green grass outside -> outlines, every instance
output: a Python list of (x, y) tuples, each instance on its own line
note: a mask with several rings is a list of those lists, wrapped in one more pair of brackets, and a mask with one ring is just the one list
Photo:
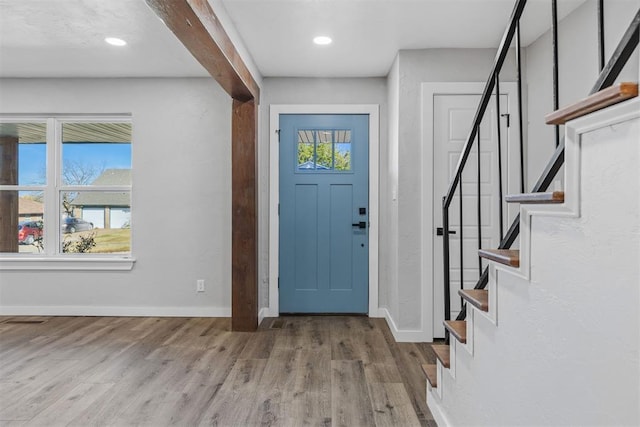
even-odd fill
[(90, 253), (125, 253), (130, 252), (130, 246), (131, 238), (130, 236), (131, 230), (127, 228), (125, 229), (97, 229), (76, 233), (75, 234), (86, 236), (95, 233), (95, 238), (96, 246), (90, 250)]

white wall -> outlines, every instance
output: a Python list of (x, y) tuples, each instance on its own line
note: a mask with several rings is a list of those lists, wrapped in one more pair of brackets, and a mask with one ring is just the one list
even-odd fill
[(380, 271), (380, 297), (379, 301), (380, 307), (385, 308), (389, 314), (398, 312), (398, 273), (397, 269), (398, 263), (398, 205), (397, 201), (398, 183), (398, 146), (399, 134), (400, 80), (399, 56), (396, 57), (387, 77), (388, 117), (388, 141), (385, 148), (381, 147), (380, 156), (380, 205), (380, 257), (379, 261)]
[(227, 11), (222, 0), (208, 0), (213, 10), (239, 55), (259, 87), (262, 87), (262, 76), (243, 40)]
[[(133, 122), (132, 149), (133, 162), (132, 233), (133, 255), (137, 260), (131, 272), (36, 271), (2, 271), (0, 283), (0, 310), (5, 313), (95, 314), (182, 315), (188, 316), (230, 315), (231, 295), (231, 100), (212, 78), (186, 79), (0, 79), (0, 113), (131, 113)], [(206, 279), (206, 293), (195, 292), (196, 279)]]
[[(347, 78), (341, 79), (331, 78), (327, 79), (319, 78), (267, 78), (263, 79), (260, 113), (262, 117), (269, 117), (269, 105), (277, 104), (380, 104), (380, 137), (381, 155), (386, 142), (387, 129), (386, 120), (387, 111), (386, 82), (385, 78)], [(259, 202), (259, 226), (261, 237), (266, 233), (269, 238), (277, 239), (279, 236), (268, 236), (269, 220), (269, 152), (268, 148), (270, 132), (268, 120), (262, 120), (260, 127), (259, 170), (260, 175)], [(269, 306), (268, 276), (269, 270), (268, 241), (260, 237), (259, 278), (259, 308), (263, 309)]]
[[(559, 65), (559, 106), (563, 107), (587, 96), (599, 76), (597, 21), (597, 0), (588, 0), (559, 23), (558, 39)], [(544, 116), (553, 111), (552, 66), (552, 36), (549, 30), (525, 49), (526, 64), (525, 71), (527, 81), (530, 87), (527, 106), (528, 112), (528, 137), (527, 168), (528, 188), (531, 189), (543, 171), (555, 148), (553, 127), (544, 124)], [(605, 61), (608, 61), (633, 17), (640, 7), (640, 0), (607, 0), (604, 4), (605, 28)], [(618, 81), (637, 81), (638, 65), (638, 50), (630, 61)]]
[(474, 309), (468, 314), (467, 349), (453, 339), (451, 369), (444, 369), (438, 379), (438, 393), (429, 393), (429, 405), (437, 420), (441, 414), (439, 425), (570, 426), (640, 426), (640, 155), (640, 101), (636, 99), (577, 120), (571, 125), (578, 136), (567, 140), (566, 202), (565, 206), (532, 206), (521, 209), (523, 239), (530, 243), (520, 246), (521, 264), (531, 266), (519, 272), (520, 277), (505, 269), (498, 270), (496, 282), (489, 282), (490, 301), (496, 314), (497, 324)]
[[(397, 123), (397, 144), (395, 125), (390, 140), (389, 186), (387, 190), (393, 194), (397, 183), (397, 201), (391, 212), (397, 212), (397, 226), (397, 234), (389, 239), (388, 254), (398, 254), (389, 261), (397, 264), (388, 267), (391, 274), (387, 300), (389, 313), (399, 331), (415, 331), (421, 329), (421, 313), (432, 308), (422, 306), (421, 294), (426, 285), (432, 281), (432, 271), (422, 270), (426, 251), (422, 252), (422, 219), (428, 213), (422, 212), (422, 185), (432, 186), (430, 179), (422, 178), (431, 176), (432, 165), (422, 165), (422, 151), (433, 147), (421, 147), (422, 133), (421, 82), (486, 82), (496, 54), (495, 49), (426, 49), (400, 51), (389, 78), (389, 102), (397, 103), (397, 109), (390, 110), (394, 117), (389, 118), (390, 123)], [(513, 81), (515, 77), (513, 61), (510, 56), (501, 75), (502, 81)], [(394, 94), (398, 85), (398, 95)], [(392, 174), (397, 170), (397, 177)]]

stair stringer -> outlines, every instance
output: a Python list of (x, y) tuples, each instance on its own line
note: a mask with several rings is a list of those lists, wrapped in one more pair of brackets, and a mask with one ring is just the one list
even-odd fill
[[(469, 336), (472, 351), (458, 351), (461, 344), (452, 339), (452, 362), (456, 367), (453, 375), (441, 375), (443, 369), (439, 370), (438, 389), (427, 392), (427, 403), (439, 425), (598, 424), (640, 424), (640, 415), (634, 402), (640, 401), (640, 370), (638, 361), (640, 313), (639, 291), (640, 275), (640, 204), (638, 195), (640, 191), (640, 102), (637, 98), (567, 123), (565, 134), (565, 202), (560, 205), (521, 205), (520, 267), (516, 269), (490, 262), (489, 297), (496, 307), (495, 316), (468, 306)], [(584, 288), (564, 289), (564, 283), (553, 283), (550, 287), (544, 282), (553, 275), (540, 262), (552, 252), (564, 260), (555, 264), (557, 270), (574, 268), (589, 267), (589, 259), (571, 260), (572, 250), (590, 243), (581, 234), (589, 223), (582, 218), (584, 181), (600, 189), (628, 184), (623, 202), (615, 205), (629, 224), (627, 233), (618, 237), (632, 239), (630, 256), (637, 269), (629, 274), (632, 286), (623, 288), (627, 303), (615, 302), (598, 318), (600, 303), (612, 298), (601, 291), (612, 284), (589, 282), (588, 274), (581, 271), (589, 299), (571, 292)], [(616, 128), (625, 128), (626, 122), (635, 123), (627, 149), (632, 161), (623, 158), (621, 165), (602, 163), (602, 183), (582, 177), (583, 137), (587, 134), (587, 144), (598, 144), (600, 152), (610, 141), (593, 141), (599, 135), (605, 133), (615, 139)], [(602, 326), (612, 316), (621, 324), (626, 315), (632, 332), (621, 336)], [(562, 246), (564, 233), (577, 240), (571, 248)], [(620, 182), (620, 169), (632, 172), (629, 182)], [(589, 153), (588, 164), (592, 168), (601, 159)], [(596, 203), (592, 188), (587, 188), (588, 203)], [(595, 219), (604, 233), (608, 232), (601, 217)], [(524, 339), (518, 335), (522, 324), (527, 332)], [(581, 358), (582, 353), (595, 353), (594, 357)], [(617, 281), (624, 282), (625, 277), (616, 272)], [(550, 352), (548, 357), (540, 357), (541, 350)], [(617, 246), (611, 245), (604, 250), (615, 251)], [(572, 305), (571, 298), (580, 300), (580, 304)], [(604, 342), (606, 351), (597, 350)], [(581, 310), (582, 304), (588, 305), (589, 310)], [(598, 247), (593, 247), (594, 255), (598, 255)], [(616, 203), (610, 196), (606, 203)], [(586, 209), (587, 216), (594, 214)]]

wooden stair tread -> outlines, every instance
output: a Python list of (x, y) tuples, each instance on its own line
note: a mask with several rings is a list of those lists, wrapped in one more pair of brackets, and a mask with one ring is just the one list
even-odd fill
[(431, 349), (432, 348), (436, 356), (440, 361), (445, 368), (450, 368), (450, 349), (449, 345), (431, 345)]
[(459, 295), (466, 301), (473, 306), (481, 310), (482, 311), (487, 312), (489, 307), (488, 304), (488, 290), (476, 289), (464, 289), (458, 291)]
[(564, 191), (554, 191), (552, 192), (539, 192), (518, 194), (506, 195), (505, 200), (509, 203), (519, 203), (523, 204), (532, 203), (536, 203), (540, 204), (545, 203), (564, 203)]
[(480, 249), (478, 252), (479, 256), (499, 263), (513, 267), (519, 267), (519, 250), (499, 249)]
[(436, 365), (432, 364), (422, 364), (422, 369), (429, 382), (433, 388), (437, 388), (437, 369)]
[(450, 320), (448, 321), (444, 321), (444, 326), (458, 341), (462, 343), (466, 343), (466, 321), (454, 321)]
[(547, 124), (559, 125), (564, 124), (568, 121), (574, 119), (634, 97), (638, 96), (638, 83), (624, 82), (606, 88), (577, 102), (548, 114), (545, 118)]

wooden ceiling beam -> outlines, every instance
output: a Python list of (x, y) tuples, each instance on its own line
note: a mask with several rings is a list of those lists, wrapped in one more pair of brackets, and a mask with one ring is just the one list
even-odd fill
[(257, 122), (260, 91), (258, 86), (209, 4), (207, 0), (146, 0), (147, 3), (190, 52), (233, 99), (231, 144), (232, 148), (232, 199), (231, 203), (232, 215), (232, 285), (232, 331), (256, 331), (258, 324), (258, 257), (257, 244), (258, 240), (257, 165)]
[(247, 67), (209, 4), (207, 0), (146, 0), (146, 2), (191, 53), (232, 98), (241, 101), (252, 101), (259, 104), (260, 90)]

